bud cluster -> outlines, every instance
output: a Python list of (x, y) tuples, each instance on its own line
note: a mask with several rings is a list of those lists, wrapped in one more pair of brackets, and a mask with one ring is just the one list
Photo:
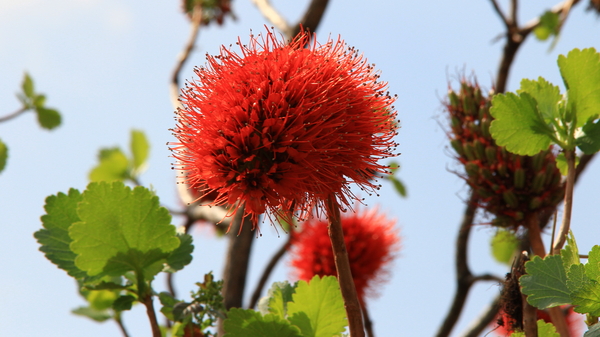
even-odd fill
[(503, 147), (497, 146), (490, 134), (490, 126), (492, 118), (489, 112), (492, 97), (485, 97), (477, 83), (472, 84), (463, 79), (459, 92), (455, 92), (450, 88), (445, 106), (449, 115), (451, 129), (449, 133), (451, 144), (466, 172), (463, 176), (469, 185), (479, 197), (480, 206), (489, 213), (496, 216), (492, 223), (496, 226), (517, 228), (528, 213), (535, 212), (548, 208), (553, 208), (562, 199), (564, 191), (561, 187), (561, 175), (556, 166), (555, 156), (549, 148), (533, 156), (522, 156), (510, 153)]

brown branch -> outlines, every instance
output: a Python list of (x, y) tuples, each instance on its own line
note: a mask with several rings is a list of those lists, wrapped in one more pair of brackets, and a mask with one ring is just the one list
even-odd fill
[(368, 337), (374, 337), (373, 323), (370, 317), (366, 304), (363, 303), (362, 308), (363, 315), (365, 328), (367, 336)]
[(502, 11), (498, 4), (497, 0), (491, 0), (492, 6), (493, 4), (494, 9), (501, 19), (507, 28), (508, 29), (510, 29), (510, 25), (508, 20), (507, 18)]
[(349, 332), (352, 337), (364, 337), (365, 334), (361, 309), (352, 275), (342, 227), (339, 206), (334, 196), (330, 195), (327, 200), (326, 210), (329, 222), (328, 231), (334, 254), (334, 258), (340, 287), (346, 311), (349, 327)]
[(492, 302), (488, 308), (472, 326), (463, 337), (475, 337), (480, 336), (484, 329), (486, 329), (497, 316), (500, 309), (500, 296), (497, 296)]
[[(222, 292), (224, 300), (225, 309), (229, 310), (232, 307), (241, 308), (242, 306), (248, 268), (252, 245), (254, 241), (254, 233), (252, 230), (252, 224), (249, 216), (243, 217), (244, 211), (244, 206), (240, 206), (234, 218), (231, 223), (229, 231), (227, 235), (230, 241), (225, 264), (223, 276), (223, 285)], [(220, 319), (218, 328), (220, 337), (224, 333), (223, 326), (223, 319)]]
[(291, 32), (291, 37), (296, 36), (300, 31), (302, 27), (312, 32), (316, 32), (316, 31), (328, 4), (328, 0), (312, 0), (307, 10), (302, 18), (293, 28)]
[(192, 10), (191, 31), (188, 40), (182, 52), (178, 55), (176, 64), (172, 74), (170, 88), (170, 93), (172, 105), (176, 109), (180, 107), (181, 105), (178, 99), (180, 93), (179, 76), (181, 71), (191, 52), (194, 48), (199, 32), (200, 25), (202, 20), (202, 9), (200, 5), (196, 5)]
[(121, 316), (121, 312), (115, 311), (115, 315), (114, 319), (116, 322), (123, 336), (124, 337), (129, 337), (129, 335), (123, 322)]
[(3, 122), (4, 122), (19, 116), (21, 114), (29, 110), (28, 108), (24, 106), (18, 110), (8, 115), (1, 117), (0, 118), (0, 123)]
[(458, 320), (464, 306), (469, 290), (473, 283), (473, 276), (469, 268), (467, 260), (467, 253), (469, 236), (477, 207), (477, 198), (476, 193), (471, 190), (471, 194), (467, 202), (467, 206), (464, 213), (456, 243), (456, 259), (455, 263), (456, 273), (456, 280), (457, 286), (453, 302), (447, 315), (437, 333), (436, 336), (440, 337), (444, 337), (449, 335)]
[(265, 285), (275, 266), (285, 254), (290, 246), (293, 236), (294, 231), (290, 228), (288, 235), (288, 239), (273, 256), (265, 268), (251, 298), (248, 308), (254, 308), (260, 298), (260, 296)]
[(305, 29), (315, 32), (327, 7), (329, 0), (312, 0), (303, 16), (298, 23), (292, 26), (286, 20), (272, 5), (268, 0), (252, 0), (252, 1), (258, 9), (269, 22), (275, 26), (278, 30), (282, 32), (287, 39), (291, 39), (299, 33), (302, 27)]
[(149, 318), (152, 330), (152, 337), (162, 337), (160, 329), (158, 323), (156, 315), (153, 304), (153, 297), (151, 294), (147, 294), (144, 299), (143, 303), (146, 307), (147, 314)]

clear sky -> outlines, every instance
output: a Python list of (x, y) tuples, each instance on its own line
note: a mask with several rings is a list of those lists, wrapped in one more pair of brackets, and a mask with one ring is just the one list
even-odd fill
[[(115, 323), (101, 324), (70, 314), (70, 310), (84, 303), (77, 293), (74, 280), (45, 259), (32, 235), (40, 228), (45, 196), (72, 188), (84, 189), (99, 148), (113, 146), (128, 147), (130, 129), (144, 129), (152, 144), (150, 167), (140, 180), (157, 191), (162, 203), (174, 208), (179, 207), (166, 143), (174, 140), (168, 129), (174, 126), (173, 109), (169, 102), (168, 80), (176, 58), (189, 34), (189, 25), (177, 1), (83, 0), (0, 0), (0, 117), (20, 108), (16, 96), (25, 70), (33, 76), (37, 89), (48, 96), (47, 105), (61, 110), (64, 125), (51, 132), (40, 129), (32, 113), (0, 125), (0, 138), (9, 146), (10, 156), (6, 169), (0, 176), (0, 336), (119, 336)], [(380, 289), (381, 297), (368, 301), (377, 337), (433, 336), (448, 309), (454, 290), (454, 243), (467, 189), (462, 180), (449, 171), (457, 169), (440, 123), (446, 122), (440, 107), (450, 81), (455, 83), (460, 74), (476, 75), (483, 87), (489, 89), (496, 73), (503, 43), (493, 41), (504, 29), (488, 1), (332, 1), (317, 32), (320, 42), (340, 34), (348, 44), (355, 46), (382, 72), (381, 80), (388, 81), (390, 92), (398, 95), (396, 106), (403, 126), (398, 137), (402, 179), (408, 187), (409, 199), (400, 199), (389, 184), (385, 184), (380, 198), (368, 198), (368, 205), (377, 206), (397, 219), (402, 235), (402, 251), (393, 268), (390, 281)], [(587, 3), (576, 6), (555, 49), (548, 53), (549, 43), (528, 40), (517, 55), (507, 90), (515, 90), (521, 78), (543, 77), (563, 87), (555, 60), (573, 48), (600, 47), (600, 22), (595, 14), (583, 11)], [(191, 79), (193, 66), (203, 64), (205, 53), (216, 53), (220, 45), (248, 40), (249, 31), (261, 32), (266, 21), (248, 0), (235, 0), (232, 6), (239, 20), (202, 30), (195, 52), (182, 75)], [(600, 197), (600, 164), (597, 159), (588, 169), (576, 190), (573, 229), (581, 250), (585, 252), (600, 241), (598, 201)], [(176, 276), (178, 293), (186, 295), (208, 270), (221, 274), (225, 241), (215, 238), (210, 229), (199, 229), (193, 232), (196, 249), (193, 263)], [(476, 227), (471, 238), (469, 261), (474, 273), (492, 272), (502, 277), (507, 269), (490, 259), (489, 241), (495, 230), (483, 225)], [(255, 243), (249, 277), (249, 289), (253, 289), (267, 259), (285, 240), (264, 224), (262, 237)], [(458, 336), (500, 289), (493, 283), (483, 283), (476, 285), (454, 335)], [(123, 316), (132, 336), (149, 336), (150, 330), (143, 307), (138, 306)], [(525, 23), (556, 3), (549, 1), (522, 1), (520, 20)], [(292, 23), (299, 17), (305, 2), (280, 0), (273, 3)], [(286, 279), (291, 273), (284, 260), (269, 282)], [(162, 290), (162, 276), (154, 283)]]

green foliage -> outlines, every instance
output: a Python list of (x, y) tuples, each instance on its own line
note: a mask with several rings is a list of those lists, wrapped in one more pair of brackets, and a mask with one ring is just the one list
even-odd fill
[(43, 128), (51, 130), (59, 126), (62, 120), (60, 113), (55, 109), (50, 108), (45, 105), (46, 98), (45, 95), (36, 93), (33, 81), (29, 74), (25, 73), (22, 84), (22, 92), (16, 95), (23, 105), (23, 110), (33, 110), (36, 112), (39, 123)]
[(576, 126), (581, 127), (591, 118), (598, 118), (600, 103), (600, 54), (593, 48), (588, 48), (582, 50), (574, 49), (569, 52), (566, 57), (561, 54), (558, 58), (558, 63), (563, 80), (567, 89), (568, 102), (567, 107), (567, 112), (576, 117)]
[[(556, 164), (561, 174), (561, 175), (566, 176), (568, 172), (568, 166), (566, 158), (564, 152), (562, 152), (557, 155), (556, 160)], [(575, 157), (575, 166), (576, 168), (579, 163), (580, 160), (578, 156), (576, 159)]]
[(567, 151), (572, 151), (577, 145), (584, 153), (591, 154), (600, 150), (600, 126), (593, 122), (599, 117), (600, 95), (600, 55), (594, 48), (582, 49), (574, 49), (565, 56), (559, 55), (558, 64), (567, 92), (562, 96), (558, 88), (540, 77), (536, 80), (523, 80), (517, 94), (511, 93), (495, 95), (492, 101), (491, 113), (494, 119), (489, 130), (499, 146), (505, 146), (508, 151), (522, 155), (533, 155), (548, 148), (551, 143), (555, 143)]
[(523, 294), (528, 295), (527, 300), (531, 305), (541, 309), (545, 309), (556, 306), (570, 303), (571, 299), (569, 295), (569, 291), (566, 284), (567, 278), (563, 262), (560, 255), (551, 255), (546, 257), (542, 260), (539, 256), (534, 256), (533, 259), (525, 264), (527, 274), (522, 276), (520, 279)]
[(91, 307), (79, 307), (71, 311), (74, 314), (82, 316), (87, 317), (98, 322), (103, 322), (112, 318), (114, 316), (109, 311), (103, 310), (98, 310)]
[(69, 235), (73, 241), (69, 246), (76, 255), (75, 265), (92, 276), (104, 273), (111, 275), (121, 275), (129, 270), (138, 273), (144, 271), (147, 280), (162, 270), (162, 266), (171, 252), (179, 246), (180, 242), (175, 233), (175, 227), (170, 225), (171, 217), (166, 209), (159, 206), (158, 198), (145, 188), (136, 186), (133, 190), (119, 182), (109, 183), (91, 183), (83, 194), (82, 200), (78, 206), (77, 212), (81, 220), (73, 224), (69, 229)]
[(547, 133), (543, 123), (543, 119), (537, 109), (537, 102), (533, 96), (526, 92), (522, 92), (517, 95), (513, 93), (499, 94), (493, 97), (490, 112), (494, 119), (491, 124), (490, 131), (499, 146), (505, 146), (508, 151), (521, 155), (534, 155), (549, 147), (551, 140)]
[(540, 22), (538, 26), (534, 29), (534, 33), (537, 39), (543, 41), (547, 39), (551, 36), (556, 36), (558, 33), (559, 19), (559, 15), (550, 11), (546, 11), (540, 18)]
[(0, 171), (1, 173), (4, 169), (6, 165), (8, 157), (8, 149), (5, 143), (0, 139)]
[(393, 162), (389, 165), (391, 173), (392, 174), (384, 176), (387, 180), (391, 181), (394, 187), (400, 196), (405, 197), (407, 197), (407, 192), (406, 187), (403, 182), (399, 179), (397, 178), (396, 173), (400, 170), (400, 166), (397, 162)]
[[(334, 276), (326, 276), (322, 278), (316, 276), (309, 283), (300, 280), (295, 287), (286, 282), (281, 282), (273, 285), (269, 291), (267, 298), (261, 300), (261, 313), (252, 310), (232, 309), (228, 314), (228, 318), (225, 322), (225, 337), (248, 336), (287, 336), (320, 337), (340, 336), (345, 329), (347, 322), (343, 301), (337, 280)], [(274, 332), (274, 328), (281, 329)], [(268, 303), (267, 308), (263, 307)]]
[(192, 293), (192, 302), (186, 302), (175, 299), (168, 293), (164, 292), (159, 294), (159, 298), (163, 306), (160, 311), (170, 320), (176, 322), (170, 332), (175, 336), (183, 334), (183, 331), (189, 327), (198, 327), (206, 337), (212, 335), (208, 328), (214, 327), (218, 317), (222, 317), (225, 310), (221, 293), (223, 281), (215, 281), (211, 271), (204, 276), (204, 283), (195, 283), (198, 287), (198, 291)]
[[(553, 324), (544, 322), (545, 321), (541, 319), (537, 321), (538, 334), (537, 337), (560, 337), (560, 335), (556, 330)], [(525, 337), (525, 333), (523, 332), (516, 332), (510, 335), (512, 337)]]
[(343, 300), (337, 279), (334, 277), (328, 277), (320, 278), (316, 276), (310, 281), (310, 285), (304, 281), (299, 281), (294, 294), (292, 295), (293, 301), (288, 303), (287, 315), (291, 323), (300, 327), (304, 337), (326, 337), (338, 335), (344, 331), (347, 323)]
[(46, 212), (41, 218), (44, 229), (38, 231), (33, 235), (41, 245), (40, 249), (50, 261), (77, 279), (87, 276), (86, 272), (82, 270), (75, 265), (76, 254), (69, 248), (72, 240), (68, 233), (69, 227), (74, 223), (80, 221), (77, 211), (77, 207), (83, 196), (75, 189), (70, 189), (67, 195), (63, 193), (47, 197), (44, 208)]
[(148, 141), (145, 135), (142, 131), (136, 130), (132, 130), (131, 134), (131, 138), (130, 147), (132, 155), (132, 169), (138, 174), (142, 172), (146, 166), (149, 153), (150, 146)]
[(512, 258), (519, 244), (519, 241), (515, 234), (512, 231), (500, 229), (495, 234), (491, 241), (491, 248), (493, 257), (499, 262), (508, 265), (512, 264)]
[(123, 181), (130, 180), (137, 184), (137, 179), (147, 166), (147, 162), (149, 155), (149, 143), (144, 133), (138, 130), (132, 130), (130, 143), (131, 157), (129, 159), (119, 147), (101, 149), (98, 156), (98, 165), (91, 170), (89, 174), (89, 180), (93, 182), (104, 181), (110, 182), (115, 181)]

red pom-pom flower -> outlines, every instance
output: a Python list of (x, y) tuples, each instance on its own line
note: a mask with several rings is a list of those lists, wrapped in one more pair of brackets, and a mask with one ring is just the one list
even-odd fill
[(222, 47), (220, 56), (207, 56), (208, 66), (194, 69), (198, 78), (188, 83), (179, 97), (183, 107), (177, 111), (177, 124), (173, 132), (178, 141), (171, 145), (177, 168), (190, 186), (205, 186), (201, 194), (218, 193), (213, 205), (232, 205), (230, 216), (243, 204), (246, 215), (251, 215), (255, 227), (259, 215), (266, 212), (289, 219), (293, 214), (300, 219), (308, 218), (314, 205), (320, 207), (328, 197), (335, 196), (341, 206), (350, 206), (357, 197), (349, 189), (348, 183), (355, 183), (369, 192), (379, 187), (372, 182), (376, 173), (387, 173), (387, 167), (377, 163), (381, 159), (395, 155), (396, 113), (391, 105), (395, 99), (386, 92), (387, 83), (378, 81), (379, 75), (369, 63), (340, 39), (321, 45), (311, 41), (312, 35), (304, 31), (288, 44), (277, 40), (273, 32), (269, 31), (265, 37), (252, 37), (249, 45), (240, 45), (241, 55)]
[[(376, 209), (365, 210), (359, 208), (357, 212), (342, 216), (341, 221), (352, 274), (359, 300), (364, 304), (365, 295), (377, 296), (375, 287), (385, 281), (388, 275), (388, 268), (400, 247), (400, 239), (395, 225), (396, 221), (388, 219)], [(299, 279), (308, 281), (314, 276), (337, 275), (333, 252), (328, 233), (328, 222), (312, 219), (303, 223), (299, 232), (294, 232), (291, 244), (291, 265), (295, 274)]]

